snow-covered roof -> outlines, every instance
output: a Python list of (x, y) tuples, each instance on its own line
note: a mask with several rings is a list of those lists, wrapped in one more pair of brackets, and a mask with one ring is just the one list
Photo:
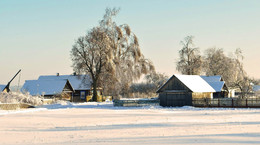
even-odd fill
[(185, 85), (193, 92), (216, 92), (206, 81), (199, 76), (197, 75), (174, 75)]
[(21, 90), (29, 92), (30, 94), (34, 96), (35, 95), (53, 95), (58, 94), (62, 92), (68, 80), (26, 80), (24, 85), (23, 86)]
[(209, 85), (217, 92), (221, 92), (224, 85), (224, 82), (222, 81), (218, 81), (220, 82), (208, 82)]
[(87, 75), (58, 75), (60, 76), (54, 75), (49, 75), (47, 76), (41, 76), (37, 79), (40, 80), (62, 80), (66, 79), (69, 80), (69, 81), (72, 86), (74, 90), (90, 90), (91, 88), (91, 77)]
[(216, 92), (221, 92), (224, 85), (224, 81), (221, 81), (221, 76), (199, 76), (206, 81)]
[(255, 92), (260, 91), (260, 85), (254, 85), (253, 88), (254, 93)]
[(218, 76), (199, 76), (202, 78), (207, 82), (217, 82), (221, 81), (221, 76), (217, 75)]
[(0, 92), (2, 92), (2, 90), (7, 86), (5, 85), (0, 85)]

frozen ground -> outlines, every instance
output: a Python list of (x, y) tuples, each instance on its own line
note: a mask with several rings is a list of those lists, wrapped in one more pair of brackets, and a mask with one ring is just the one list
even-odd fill
[(16, 144), (21, 145), (34, 144), (41, 145), (39, 144), (55, 145), (59, 144), (66, 145), (74, 144), (79, 145), (91, 144), (102, 145), (112, 145), (116, 144), (120, 145), (137, 144), (179, 144), (183, 145), (198, 144), (198, 145), (219, 144), (237, 145), (241, 144), (245, 145), (260, 144), (260, 109), (203, 109), (190, 107), (172, 108), (150, 107), (139, 108), (127, 107), (113, 107), (111, 103), (86, 103), (82, 104), (60, 104), (44, 106), (40, 108), (15, 111), (6, 111), (0, 110), (0, 145)]

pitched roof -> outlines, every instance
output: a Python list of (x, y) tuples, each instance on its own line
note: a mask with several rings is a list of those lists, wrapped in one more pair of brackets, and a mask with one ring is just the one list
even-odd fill
[(199, 76), (197, 75), (174, 75), (185, 85), (193, 92), (215, 92), (215, 90), (203, 79)]
[(41, 76), (37, 79), (40, 80), (62, 80), (66, 79), (69, 80), (69, 81), (72, 86), (74, 90), (90, 90), (91, 88), (91, 83), (92, 81), (90, 76), (88, 75), (58, 75), (60, 76), (54, 75), (49, 75), (47, 76)]
[(62, 92), (67, 82), (69, 83), (69, 81), (67, 80), (26, 80), (26, 81), (21, 90), (23, 91), (27, 91), (32, 95), (43, 95), (41, 94), (48, 95), (53, 95), (58, 94)]
[(177, 74), (174, 75), (162, 86), (158, 89), (157, 93), (159, 93), (162, 88), (171, 81), (174, 76), (178, 79), (187, 87), (193, 92), (216, 92), (206, 81), (199, 76), (197, 75), (175, 75)]
[(254, 85), (253, 88), (254, 93), (255, 92), (260, 91), (260, 85)]
[(224, 81), (220, 81), (218, 82), (208, 82), (209, 85), (217, 92), (221, 92), (224, 85)]
[(224, 81), (221, 81), (221, 76), (199, 76), (206, 81), (216, 92), (221, 92), (224, 85)]
[(0, 92), (2, 92), (2, 90), (7, 86), (5, 85), (0, 85)]
[(217, 75), (218, 76), (199, 76), (202, 78), (207, 82), (217, 82), (221, 81), (221, 76)]

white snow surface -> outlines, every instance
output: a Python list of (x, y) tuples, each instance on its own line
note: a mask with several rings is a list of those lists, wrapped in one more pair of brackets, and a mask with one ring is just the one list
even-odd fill
[(171, 144), (192, 145), (207, 145), (211, 144), (218, 145), (243, 145), (260, 144), (260, 109), (245, 109), (223, 108), (196, 108), (187, 106), (183, 107), (176, 107), (164, 108), (159, 106), (133, 107), (113, 107), (112, 102), (96, 103), (78, 103), (60, 102), (57, 104), (47, 105), (32, 109), (12, 111), (6, 111), (0, 110), (0, 143), (6, 145), (29, 145), (33, 144), (42, 145), (86, 145), (129, 145), (136, 144), (140, 145), (155, 144), (173, 145)]
[(197, 75), (174, 75), (183, 83), (193, 92), (216, 92), (206, 81), (199, 76)]

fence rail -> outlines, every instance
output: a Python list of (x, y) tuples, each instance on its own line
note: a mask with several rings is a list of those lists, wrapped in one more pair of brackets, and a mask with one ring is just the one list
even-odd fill
[(234, 98), (220, 98), (218, 99), (193, 99), (192, 103), (194, 107), (226, 107), (243, 108), (260, 108), (260, 98), (248, 98), (244, 99)]
[(131, 107), (147, 106), (154, 105), (159, 105), (160, 100), (159, 102), (159, 100), (151, 99), (149, 100), (114, 100), (113, 102), (114, 106), (118, 106)]

